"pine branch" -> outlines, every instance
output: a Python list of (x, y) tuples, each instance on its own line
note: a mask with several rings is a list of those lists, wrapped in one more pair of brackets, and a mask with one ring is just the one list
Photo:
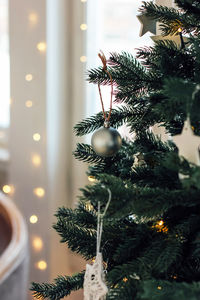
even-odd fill
[[(146, 187), (139, 188), (139, 187), (133, 190), (129, 200), (124, 201), (123, 209), (122, 207), (119, 214), (119, 212), (115, 214), (116, 217), (129, 215), (131, 214), (135, 214), (139, 217), (148, 219), (149, 218), (155, 218), (162, 215), (167, 212), (170, 208), (178, 206), (183, 206), (187, 207), (194, 206), (198, 204), (198, 199), (199, 195), (198, 191), (194, 191), (190, 190), (191, 191), (179, 190), (173, 190), (158, 188), (152, 188)], [(193, 199), (192, 203), (187, 199)]]
[[(132, 55), (126, 52), (122, 52), (121, 54), (115, 53), (111, 53), (109, 63), (113, 70), (118, 73), (120, 74), (122, 73), (130, 82), (134, 77), (135, 82), (137, 83), (142, 80), (143, 82), (145, 81), (146, 82), (150, 80), (147, 73), (145, 69), (140, 63), (140, 62), (135, 59)], [(117, 83), (120, 85), (123, 84), (124, 77), (123, 75), (122, 82)]]
[[(172, 190), (165, 188), (159, 188), (141, 187), (133, 185), (128, 181), (124, 181), (117, 177), (106, 175), (99, 176), (101, 183), (96, 183), (98, 184), (92, 186), (88, 186), (84, 189), (82, 189), (83, 196), (83, 200), (85, 199), (91, 201), (92, 205), (95, 206), (97, 205), (98, 201), (107, 200), (107, 195), (105, 190), (101, 188), (101, 184), (103, 184), (111, 189), (112, 195), (112, 201), (109, 208), (109, 213), (112, 217), (123, 218), (129, 215), (134, 214), (141, 218), (155, 218), (162, 215), (166, 212), (173, 207), (183, 206), (188, 207), (194, 207), (198, 205), (199, 197), (199, 191), (192, 189), (186, 190), (178, 189)], [(191, 203), (190, 199), (194, 199)]]
[[(61, 237), (61, 243), (67, 243), (69, 248), (74, 252), (79, 253), (87, 260), (88, 260), (94, 257), (96, 252), (96, 229), (90, 228), (85, 227), (87, 226), (81, 226), (81, 224), (74, 223), (74, 218), (61, 218), (63, 217), (59, 218), (58, 219), (57, 223), (53, 225), (53, 227), (58, 233)], [(90, 245), (90, 249), (88, 249), (88, 245)]]
[[(104, 125), (104, 120), (102, 112), (101, 112), (93, 116), (82, 121), (76, 125), (75, 124), (74, 130), (77, 136), (81, 136), (92, 132)], [(126, 121), (128, 117), (133, 116), (133, 111), (132, 111), (125, 106), (120, 108), (112, 110), (112, 116), (110, 121), (110, 125), (115, 128), (121, 126)], [(137, 109), (136, 112), (137, 114)]]
[(80, 201), (77, 208), (72, 210), (72, 209), (64, 207), (59, 208), (55, 215), (58, 219), (61, 219), (66, 220), (70, 219), (70, 221), (78, 224), (81, 226), (93, 229), (96, 229), (97, 219), (96, 215), (96, 211), (90, 210), (87, 209), (87, 205), (81, 202)]
[(117, 247), (113, 256), (113, 260), (115, 261), (117, 265), (120, 264), (127, 262), (141, 254), (141, 247), (145, 247), (143, 246), (148, 244), (147, 243), (146, 241), (150, 242), (151, 235), (149, 231), (149, 228), (145, 225), (147, 224), (137, 224), (133, 222), (136, 220), (132, 220), (132, 223), (130, 220), (130, 223), (126, 222), (126, 227), (128, 230), (127, 238), (124, 237), (124, 242), (119, 244)]
[[(117, 87), (115, 90), (115, 102), (139, 103), (137, 98), (145, 95), (149, 86), (151, 85), (153, 81), (159, 80), (156, 76), (156, 73), (148, 73), (139, 61), (138, 61), (131, 55), (123, 51), (121, 54), (112, 53), (109, 62), (110, 66), (109, 71), (113, 78), (114, 83)], [(106, 77), (101, 68), (99, 69), (94, 69), (89, 72), (89, 81), (95, 83), (109, 84)]]
[(185, 300), (191, 299), (195, 300), (199, 300), (199, 297), (200, 283), (196, 282), (191, 283), (183, 282), (168, 281), (162, 280), (149, 280), (143, 282), (142, 290), (139, 294), (138, 296), (145, 300), (149, 299), (154, 300), (165, 300), (172, 299), (176, 300), (180, 299)]
[(59, 277), (55, 279), (55, 283), (51, 284), (43, 283), (42, 284), (36, 283), (32, 283), (31, 289), (29, 290), (33, 291), (33, 296), (37, 299), (47, 299), (47, 298), (51, 300), (59, 300), (65, 297), (66, 296), (70, 295), (71, 292), (82, 288), (83, 286), (84, 273), (78, 273), (80, 274), (76, 274), (71, 277), (67, 276), (59, 276)]
[(125, 277), (125, 283), (122, 279), (122, 281), (117, 283), (112, 289), (112, 286), (109, 290), (109, 292), (106, 298), (106, 300), (122, 300), (120, 299), (126, 300), (135, 299), (135, 298), (137, 294), (138, 280), (136, 280), (133, 278), (129, 277)]
[[(131, 55), (125, 52), (120, 53), (122, 54), (112, 53), (111, 52), (111, 56), (108, 62), (111, 67), (108, 68), (108, 70), (112, 76), (114, 83), (125, 85), (129, 84), (130, 80), (134, 77), (136, 82), (139, 82), (139, 80), (143, 80), (147, 79), (146, 72), (145, 70), (139, 62)], [(91, 83), (96, 83), (94, 84), (100, 83), (104, 85), (110, 84), (110, 80), (109, 77), (105, 71), (100, 67), (99, 68), (93, 69), (88, 71), (88, 81)]]
[[(88, 74), (88, 79), (89, 83), (93, 83), (96, 84), (100, 83), (102, 85), (109, 85), (110, 83), (110, 78), (106, 72), (104, 71), (102, 67), (98, 67), (100, 68), (95, 68), (88, 71), (87, 76)], [(116, 79), (115, 75), (117, 74), (114, 74), (112, 69), (108, 67), (108, 70), (112, 77), (114, 84)]]
[[(150, 132), (144, 132), (146, 133), (142, 133), (135, 138), (134, 144), (140, 152), (147, 153), (149, 152), (156, 153), (156, 155), (160, 153), (167, 153), (175, 150), (175, 148), (173, 144), (169, 142), (162, 142), (159, 137)], [(159, 126), (162, 127), (162, 124)]]
[[(120, 126), (124, 124), (127, 120), (131, 120), (130, 121), (134, 120), (134, 124), (138, 126), (138, 122), (140, 119), (140, 123), (142, 127), (141, 120), (147, 109), (143, 107), (137, 107), (129, 108), (125, 106), (122, 107), (117, 109), (113, 109), (110, 122), (110, 126), (115, 128)], [(103, 126), (104, 121), (102, 113), (101, 112), (96, 115), (92, 117), (86, 119), (77, 124), (74, 128), (75, 132), (77, 136), (81, 136), (89, 133), (94, 131), (94, 130), (98, 129), (102, 126)]]
[(198, 17), (199, 17), (200, 11), (200, 5), (199, 1), (191, 0), (175, 0), (175, 3), (181, 8), (186, 12), (184, 13), (193, 14)]
[(192, 16), (189, 14), (180, 13), (179, 11), (174, 8), (170, 8), (165, 6), (160, 6), (155, 4), (151, 1), (149, 2), (144, 2), (140, 10), (142, 13), (163, 23), (162, 28), (164, 34), (167, 35), (176, 33), (179, 27), (185, 28), (184, 29), (184, 31), (189, 33), (194, 30), (198, 31), (200, 28), (200, 23), (199, 18), (195, 18), (194, 15)]
[[(166, 79), (166, 76), (174, 76), (183, 78), (188, 79), (192, 79), (194, 76), (194, 70), (196, 63), (194, 60), (194, 56), (191, 52), (191, 50), (183, 51), (177, 47), (175, 43), (171, 41), (166, 42), (162, 41), (157, 41), (154, 48), (142, 48), (138, 50), (137, 57), (142, 60), (142, 64), (149, 68), (153, 71), (160, 73), (161, 81), (161, 88), (164, 80), (161, 79)], [(159, 85), (156, 90), (158, 92)]]
[(100, 164), (104, 162), (104, 159), (96, 154), (92, 147), (90, 145), (86, 144), (77, 143), (77, 149), (75, 150), (73, 154), (74, 154), (75, 158), (81, 161), (93, 163), (97, 163)]

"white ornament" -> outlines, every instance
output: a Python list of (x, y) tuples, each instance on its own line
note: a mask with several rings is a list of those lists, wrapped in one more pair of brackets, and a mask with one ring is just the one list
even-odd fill
[[(97, 231), (97, 239), (96, 258), (94, 264), (92, 265), (87, 264), (86, 267), (86, 271), (85, 273), (83, 286), (84, 288), (84, 300), (104, 300), (106, 295), (108, 291), (108, 289), (105, 283), (105, 279), (103, 266), (103, 262), (102, 255), (100, 251), (101, 242), (101, 238), (103, 229), (103, 218), (105, 215), (111, 200), (111, 193), (110, 189), (107, 189), (107, 190), (109, 194), (109, 198), (104, 211), (102, 215), (100, 212), (100, 202), (98, 202), (98, 210)], [(105, 188), (105, 185), (101, 187)]]
[(105, 297), (108, 291), (108, 289), (105, 283), (104, 278), (103, 263), (102, 258), (102, 254), (98, 253), (95, 260), (94, 264), (92, 265), (87, 264), (86, 266), (86, 270), (84, 280), (84, 300), (101, 300), (105, 299)]
[(184, 126), (181, 134), (174, 136), (173, 139), (174, 143), (175, 143), (179, 150), (179, 156), (182, 156), (191, 163), (200, 166), (199, 148), (198, 148), (200, 144), (200, 137), (195, 135), (194, 134), (191, 127), (190, 120), (188, 117), (187, 119), (184, 123)]
[(141, 27), (139, 36), (141, 37), (148, 32), (150, 32), (154, 34), (156, 34), (156, 20), (149, 17), (144, 14), (139, 14), (141, 15), (137, 15), (137, 17), (140, 23), (141, 23)]

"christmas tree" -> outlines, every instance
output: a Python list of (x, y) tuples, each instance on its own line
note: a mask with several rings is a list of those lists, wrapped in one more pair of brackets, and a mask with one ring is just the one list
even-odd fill
[[(87, 261), (92, 261), (96, 255), (97, 210), (99, 200), (103, 211), (108, 199), (108, 188), (111, 192), (112, 198), (104, 220), (101, 248), (106, 272), (105, 279), (108, 291), (105, 299), (165, 300), (174, 299), (191, 300), (200, 299), (200, 169), (199, 165), (200, 119), (200, 2), (192, 0), (176, 0), (177, 9), (157, 5), (153, 2), (144, 2), (140, 10), (143, 16), (161, 23), (162, 33), (170, 38), (157, 40), (153, 47), (139, 48), (136, 59), (129, 53), (112, 53), (107, 63), (114, 85), (115, 102), (120, 104), (118, 108), (112, 110), (110, 121), (112, 127), (117, 128), (125, 123), (129, 128), (130, 132), (136, 134), (133, 140), (123, 140), (120, 150), (112, 157), (100, 157), (89, 144), (78, 144), (75, 153), (76, 158), (90, 164), (88, 175), (96, 181), (82, 189), (82, 194), (76, 209), (59, 208), (57, 212), (57, 223), (54, 227), (60, 235), (62, 243), (66, 243), (71, 250), (82, 255)], [(43, 284), (33, 283), (32, 290), (36, 298), (58, 300), (83, 287), (85, 270), (83, 272), (69, 276), (58, 277), (53, 284)], [(96, 115), (86, 119), (75, 126), (76, 135), (81, 136), (92, 132), (103, 126), (104, 118), (101, 112)], [(111, 85), (110, 77), (104, 68), (100, 67), (89, 71), (89, 81), (96, 84)], [(165, 143), (149, 129), (156, 125), (164, 128), (171, 138)], [(174, 42), (172, 37), (180, 38), (180, 45)], [(184, 42), (183, 36), (187, 36), (187, 42)]]

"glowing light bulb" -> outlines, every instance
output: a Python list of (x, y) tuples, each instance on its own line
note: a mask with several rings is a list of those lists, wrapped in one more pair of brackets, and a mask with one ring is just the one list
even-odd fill
[(40, 261), (36, 264), (37, 268), (41, 270), (45, 270), (47, 267), (47, 263), (43, 260)]
[(80, 25), (80, 29), (84, 31), (85, 30), (87, 30), (87, 24), (84, 24), (84, 23)]
[(160, 286), (158, 286), (157, 289), (160, 290), (163, 288)]
[(44, 42), (39, 42), (37, 45), (37, 49), (41, 52), (45, 52), (46, 50), (46, 43)]
[(33, 224), (37, 223), (38, 221), (38, 217), (36, 215), (32, 215), (29, 219), (30, 223)]
[(9, 194), (12, 192), (12, 186), (10, 185), (4, 185), (2, 189), (4, 193)]
[(33, 80), (33, 75), (31, 74), (26, 74), (25, 79), (25, 80), (29, 82)]
[(25, 103), (25, 105), (28, 109), (29, 108), (33, 106), (33, 102), (31, 100), (27, 100)]
[(45, 193), (45, 190), (43, 188), (39, 187), (38, 187), (33, 190), (33, 191), (36, 196), (40, 198), (44, 197)]
[(32, 160), (32, 164), (37, 167), (41, 165), (41, 159), (40, 155), (36, 154), (33, 154), (31, 160)]
[(85, 56), (81, 56), (80, 59), (80, 61), (84, 63), (85, 62), (87, 61), (87, 57)]
[(33, 133), (33, 140), (36, 141), (40, 141), (41, 137), (39, 133), (35, 133), (34, 135)]
[(95, 177), (95, 176), (90, 175), (89, 177), (88, 175), (88, 180), (91, 182), (97, 182), (98, 181)]
[(28, 17), (29, 23), (32, 25), (36, 25), (38, 22), (38, 15), (35, 13), (33, 12), (29, 14)]
[(182, 28), (178, 28), (178, 32), (182, 32)]
[(89, 200), (85, 205), (86, 209), (86, 210), (91, 211), (93, 210), (93, 207), (91, 203), (90, 202)]
[(39, 237), (34, 237), (32, 241), (32, 245), (35, 251), (40, 251), (43, 247), (43, 242), (41, 238)]
[(159, 226), (162, 226), (164, 223), (163, 219), (162, 221), (161, 219), (158, 223)]

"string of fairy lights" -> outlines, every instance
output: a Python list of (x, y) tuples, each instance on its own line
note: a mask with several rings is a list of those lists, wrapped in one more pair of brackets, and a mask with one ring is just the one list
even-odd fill
[[(42, 239), (39, 235), (33, 234), (31, 238), (31, 244), (35, 252), (41, 252), (44, 246), (44, 243)], [(39, 21), (39, 16), (37, 12), (31, 12), (28, 16), (28, 24), (30, 28), (34, 29), (38, 25)], [(40, 153), (31, 153), (30, 158), (31, 164), (36, 168), (40, 168), (42, 164), (42, 159)], [(38, 198), (45, 198), (45, 190), (42, 186), (38, 186), (33, 188), (32, 193)], [(40, 41), (36, 44), (36, 48), (40, 54), (46, 54), (47, 46), (46, 41)], [(6, 194), (12, 196), (15, 191), (14, 185), (10, 184), (6, 184), (2, 187), (2, 191)], [(42, 258), (34, 264), (36, 268), (42, 271), (47, 269), (47, 262)], [(29, 221), (32, 227), (39, 222), (39, 217), (36, 213), (29, 216)], [(42, 137), (40, 132), (33, 132), (32, 137), (33, 143), (38, 143), (42, 141)], [(24, 75), (24, 80), (30, 85), (35, 79), (33, 74), (29, 73)], [(32, 99), (28, 98), (24, 104), (27, 109), (32, 109), (36, 102)], [(84, 32), (86, 31), (88, 27), (86, 23), (84, 22), (80, 24), (80, 30)], [(86, 63), (87, 59), (86, 55), (82, 54), (80, 57), (80, 63)], [(87, 0), (80, 0), (81, 3), (86, 4)], [(13, 103), (12, 99), (10, 99), (10, 105)]]

